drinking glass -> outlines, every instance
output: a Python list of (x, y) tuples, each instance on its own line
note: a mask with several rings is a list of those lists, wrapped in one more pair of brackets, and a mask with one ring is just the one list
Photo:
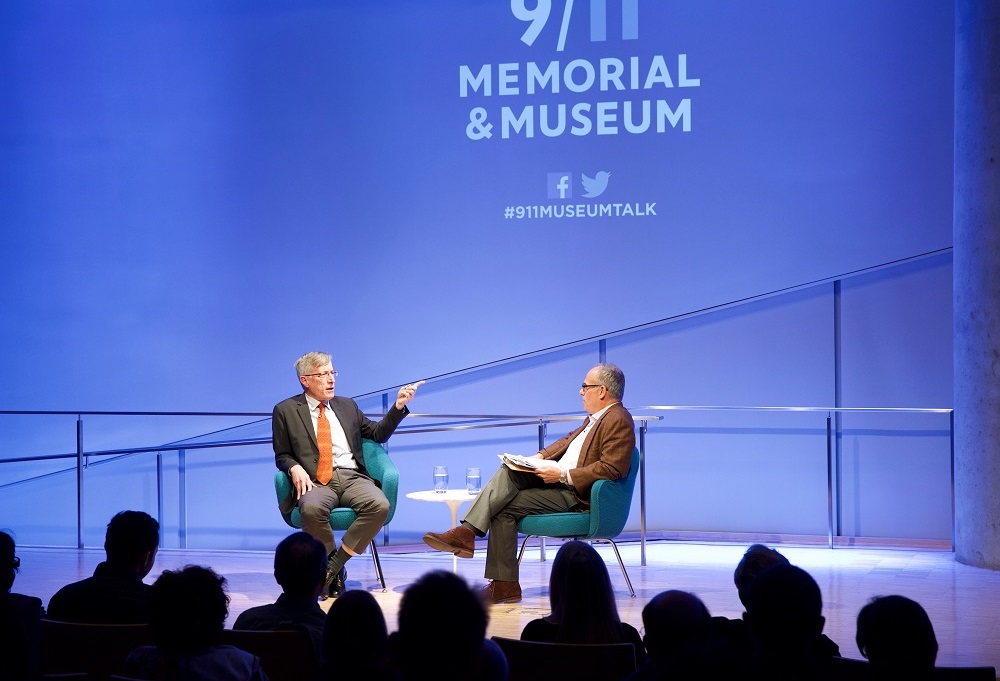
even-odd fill
[(480, 469), (477, 467), (468, 467), (466, 473), (466, 482), (467, 490), (470, 494), (474, 495), (478, 494), (481, 488), (481, 478)]
[(448, 487), (448, 471), (446, 466), (434, 466), (433, 475), (434, 491), (438, 493), (443, 493), (447, 491)]

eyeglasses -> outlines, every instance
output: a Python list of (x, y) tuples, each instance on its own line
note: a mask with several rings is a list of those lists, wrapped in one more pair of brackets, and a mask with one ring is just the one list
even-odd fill
[(333, 371), (322, 372), (320, 373), (306, 374), (302, 375), (305, 377), (309, 377), (326, 378), (331, 377), (336, 378), (340, 372), (335, 370)]
[(600, 384), (585, 384), (585, 383), (581, 385), (581, 390), (585, 392), (588, 388), (592, 388), (605, 387)]
[(20, 558), (15, 556), (12, 563), (12, 567), (16, 569), (19, 568), (20, 564), (21, 563)]

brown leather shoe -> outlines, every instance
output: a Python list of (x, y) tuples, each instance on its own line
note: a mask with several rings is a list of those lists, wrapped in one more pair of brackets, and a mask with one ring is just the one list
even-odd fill
[(424, 543), (437, 550), (452, 553), (461, 558), (472, 558), (474, 554), (476, 536), (474, 531), (465, 525), (460, 525), (443, 533), (428, 532), (423, 537)]
[(492, 580), (487, 586), (482, 589), (482, 594), (494, 604), (521, 602), (522, 598), (522, 592), (518, 581), (514, 581)]

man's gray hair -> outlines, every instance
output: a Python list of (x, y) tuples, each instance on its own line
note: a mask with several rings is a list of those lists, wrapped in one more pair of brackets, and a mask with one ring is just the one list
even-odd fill
[(598, 380), (600, 384), (604, 386), (612, 397), (620, 401), (623, 399), (625, 384), (625, 378), (622, 370), (615, 365), (610, 363), (598, 364)]
[(295, 363), (295, 367), (298, 377), (311, 373), (315, 373), (315, 369), (328, 363), (332, 364), (331, 357), (328, 353), (320, 352), (309, 352), (298, 359)]

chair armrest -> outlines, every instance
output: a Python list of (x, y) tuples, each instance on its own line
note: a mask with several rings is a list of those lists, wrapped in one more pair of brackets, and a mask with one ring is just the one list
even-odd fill
[(382, 445), (371, 440), (363, 439), (363, 454), (365, 466), (372, 478), (380, 482), (382, 492), (386, 497), (390, 505), (389, 513), (385, 521), (386, 525), (391, 521), (397, 504), (399, 484), (399, 471)]
[(282, 471), (275, 471), (274, 478), (275, 490), (278, 503), (281, 505), (291, 495), (292, 487), (290, 479), (288, 475)]
[(275, 471), (274, 478), (275, 489), (279, 510), (286, 523), (292, 524), (291, 519), (291, 514), (295, 507), (292, 484), (289, 476), (281, 470)]
[(626, 478), (616, 481), (604, 479), (596, 481), (591, 489), (591, 505), (590, 512), (591, 524), (589, 538), (614, 538), (621, 532), (627, 521), (631, 504), (631, 495), (626, 485)]

